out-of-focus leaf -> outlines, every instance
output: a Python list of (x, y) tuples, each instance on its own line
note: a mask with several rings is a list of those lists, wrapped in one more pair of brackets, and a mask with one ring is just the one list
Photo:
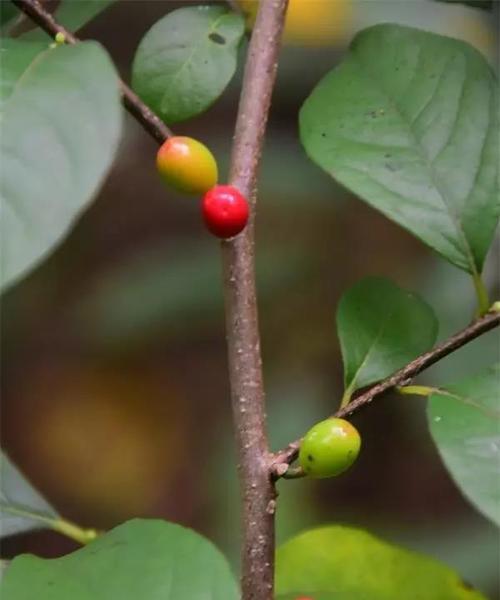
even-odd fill
[(61, 241), (82, 211), (92, 199), (112, 163), (118, 145), (122, 121), (122, 111), (116, 72), (106, 52), (96, 42), (84, 42), (72, 47), (66, 46), (48, 50), (40, 55), (22, 74), (1, 111), (2, 124), (1, 151), (2, 176), (0, 189), (1, 203), (1, 277), (3, 286), (10, 285), (38, 263)]
[[(76, 311), (78, 325), (87, 337), (99, 343), (117, 344), (154, 335), (186, 335), (215, 315), (222, 315), (223, 300), (221, 284), (222, 278), (220, 263), (216, 248), (212, 243), (192, 245), (181, 252), (182, 241), (147, 252), (125, 263), (113, 273), (108, 273), (98, 282), (90, 295), (82, 300)], [(302, 275), (308, 267), (308, 262), (303, 256), (293, 252), (281, 252), (269, 249), (257, 258), (257, 274), (263, 300)]]
[(37, 57), (44, 51), (48, 50), (47, 44), (42, 42), (27, 42), (16, 39), (4, 38), (0, 38), (0, 66), (1, 70), (0, 87), (0, 111), (2, 108), (3, 104), (15, 90), (16, 84), (21, 76), (27, 72), (30, 67), (32, 67)]
[(473, 274), (480, 272), (493, 237), (499, 214), (497, 84), (493, 72), (481, 54), (464, 42), (411, 28), (388, 24), (368, 28), (356, 36), (344, 61), (320, 82), (306, 101), (300, 112), (300, 133), (302, 142), (310, 158), (344, 185), (433, 248), (455, 265)]
[(400, 288), (390, 281), (382, 278), (370, 277), (360, 281), (345, 293), (341, 299), (337, 313), (337, 324), (344, 365), (344, 378), (347, 398), (354, 390), (386, 377), (432, 347), (437, 336), (437, 321), (431, 308), (419, 297)]
[(448, 386), (441, 392), (429, 396), (428, 417), (431, 433), (446, 466), (454, 479), (467, 498), (485, 515), (500, 526), (500, 367), (494, 367), (478, 375), (468, 378), (457, 384)]
[[(427, 520), (425, 524), (416, 522), (411, 525), (406, 521), (392, 520), (390, 526), (390, 537), (399, 545), (410, 547), (416, 551), (427, 553), (437, 559), (444, 562), (461, 574), (465, 581), (473, 581), (477, 588), (484, 593), (495, 588), (498, 581), (498, 565), (500, 561), (500, 548), (498, 542), (498, 528), (492, 523), (483, 519), (471, 519), (466, 512), (463, 520)], [(387, 522), (381, 526), (381, 531), (387, 531)]]
[(361, 530), (340, 526), (329, 526), (308, 531), (292, 539), (280, 547), (277, 552), (276, 575), (276, 590), (278, 594), (298, 593), (315, 598), (317, 593), (329, 600), (328, 593), (334, 593), (336, 598), (363, 600), (417, 600), (424, 598), (428, 600), (485, 600), (481, 594), (462, 581), (454, 571), (425, 555), (414, 553), (382, 541)]
[(6, 570), (8, 567), (10, 563), (10, 561), (0, 559), (0, 581), (1, 581), (4, 575)]
[(135, 600), (142, 598), (149, 600), (235, 600), (239, 597), (236, 584), (224, 557), (210, 542), (193, 531), (174, 524), (156, 520), (142, 520), (136, 519), (119, 526), (82, 549), (57, 559), (46, 560), (30, 555), (21, 555), (13, 560), (0, 586), (3, 600), (93, 600), (97, 598)]
[(173, 11), (155, 24), (146, 34), (139, 46), (133, 64), (133, 87), (140, 97), (167, 122), (172, 123), (190, 118), (206, 110), (223, 92), (236, 70), (238, 47), (244, 33), (244, 18), (222, 6), (199, 6), (181, 8)]
[(2, 537), (29, 530), (48, 527), (45, 519), (57, 519), (57, 512), (28, 481), (13, 464), (3, 452), (0, 455), (0, 536)]
[[(54, 15), (57, 22), (72, 32), (76, 32), (108, 7), (118, 0), (62, 0)], [(44, 31), (39, 28), (21, 35), (21, 39), (33, 41), (48, 41), (49, 37)]]
[(9, 1), (1, 0), (0, 3), (0, 29), (7, 25), (11, 22), (20, 14), (18, 9), (16, 8), (14, 4)]

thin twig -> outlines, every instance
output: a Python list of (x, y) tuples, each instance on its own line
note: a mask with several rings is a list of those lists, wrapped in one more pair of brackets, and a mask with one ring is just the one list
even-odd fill
[[(125, 107), (154, 139), (160, 144), (173, 135), (172, 131), (165, 124), (147, 105), (143, 103), (127, 84), (120, 80), (120, 85), (122, 93), (122, 100)], [(44, 9), (38, 0), (10, 0), (33, 21), (52, 37), (61, 32), (65, 38), (65, 42), (69, 44), (75, 44), (80, 41), (75, 35), (67, 30), (57, 22), (51, 13)]]
[(270, 477), (270, 456), (265, 425), (266, 421), (254, 270), (254, 222), (256, 203), (256, 180), (276, 72), (281, 36), (288, 0), (264, 0), (260, 4), (248, 51), (231, 158), (230, 182), (248, 198), (252, 209), (250, 222), (242, 234), (222, 244), (228, 354), (233, 416), (240, 472), (243, 538), (242, 553), (242, 599), (247, 600), (271, 600), (273, 596), (274, 564), (274, 533), (275, 489)]
[[(473, 322), (467, 327), (433, 349), (423, 354), (392, 375), (366, 390), (344, 407), (337, 411), (334, 416), (339, 417), (345, 417), (364, 407), (386, 392), (397, 387), (407, 385), (417, 375), (437, 362), (488, 331), (500, 325), (500, 311), (492, 310)], [(282, 463), (289, 464), (297, 458), (301, 440), (296, 440), (274, 455), (272, 471), (275, 479), (281, 478), (283, 471)]]

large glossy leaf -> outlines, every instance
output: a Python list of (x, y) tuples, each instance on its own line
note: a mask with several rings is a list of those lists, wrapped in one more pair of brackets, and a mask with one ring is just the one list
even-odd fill
[[(55, 19), (68, 30), (72, 32), (78, 31), (82, 27), (111, 5), (118, 0), (62, 0), (55, 13)], [(21, 36), (21, 39), (33, 41), (47, 41), (50, 37), (42, 30), (38, 28)]]
[(2, 166), (0, 194), (1, 203), (2, 285), (11, 284), (45, 257), (64, 236), (94, 195), (112, 163), (119, 140), (122, 120), (122, 112), (116, 72), (106, 53), (98, 43), (86, 42), (72, 47), (66, 46), (46, 51), (33, 61), (18, 79), (8, 100), (2, 104), (0, 158)]
[(0, 536), (5, 536), (33, 529), (47, 527), (46, 519), (57, 519), (57, 513), (35, 488), (28, 481), (13, 464), (4, 453), (0, 453)]
[(500, 367), (495, 367), (473, 377), (468, 378), (457, 384), (448, 386), (440, 393), (433, 394), (429, 399), (428, 417), (431, 433), (446, 466), (454, 479), (467, 498), (485, 515), (500, 526)]
[(471, 273), (480, 272), (494, 234), (499, 212), (498, 173), (498, 127), (495, 76), (481, 54), (464, 42), (418, 30), (395, 25), (378, 25), (365, 30), (356, 36), (344, 61), (321, 81), (304, 104), (300, 113), (300, 136), (308, 155), (319, 165), (352, 191), (414, 234), (454, 264)]
[(294, 593), (320, 599), (371, 600), (448, 600), (485, 600), (482, 595), (474, 590), (449, 568), (424, 555), (415, 553), (384, 542), (361, 530), (340, 526), (330, 526), (308, 531), (294, 538), (279, 548), (277, 552), (276, 575), (277, 596)]
[(57, 559), (45, 560), (29, 555), (22, 555), (14, 560), (6, 573), (1, 586), (2, 600), (81, 600), (137, 600), (141, 598), (149, 600), (235, 600), (239, 597), (235, 582), (225, 559), (211, 543), (191, 530), (159, 520), (132, 520), (120, 526), (78, 551)]
[(390, 281), (382, 278), (370, 277), (362, 280), (356, 284), (344, 294), (340, 301), (337, 313), (337, 325), (344, 365), (344, 379), (347, 396), (354, 390), (386, 377), (432, 347), (437, 336), (437, 321), (431, 308), (419, 297), (400, 288)]
[(21, 76), (26, 73), (40, 54), (48, 49), (46, 43), (40, 42), (27, 42), (16, 39), (2, 38), (0, 41), (0, 65), (1, 69), (0, 86), (0, 111), (2, 108), (3, 104), (14, 91), (16, 84)]
[(204, 111), (221, 95), (235, 72), (237, 61), (237, 51), (244, 32), (244, 18), (222, 6), (183, 7), (171, 12), (153, 26), (141, 41), (133, 63), (133, 87), (140, 97), (167, 122), (171, 123), (187, 119)]

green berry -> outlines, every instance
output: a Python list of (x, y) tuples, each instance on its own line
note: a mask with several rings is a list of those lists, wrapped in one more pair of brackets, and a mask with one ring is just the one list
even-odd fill
[(306, 474), (314, 478), (325, 478), (338, 475), (346, 470), (351, 466), (358, 456), (361, 444), (361, 438), (356, 428), (346, 420), (338, 418), (330, 418), (316, 424), (306, 434), (301, 444), (299, 454), (299, 462)]
[(491, 312), (500, 312), (500, 301), (495, 301), (492, 305), (490, 309)]
[(218, 176), (217, 164), (213, 155), (205, 145), (193, 138), (182, 136), (176, 136), (168, 139), (158, 151), (156, 163), (160, 175), (165, 182), (179, 191), (190, 194), (203, 194), (213, 187), (217, 182)]

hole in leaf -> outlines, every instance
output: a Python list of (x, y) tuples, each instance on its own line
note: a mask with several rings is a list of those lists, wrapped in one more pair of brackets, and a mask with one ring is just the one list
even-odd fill
[(210, 40), (217, 44), (223, 45), (226, 43), (226, 39), (222, 36), (220, 34), (213, 32), (215, 33), (210, 33), (208, 36)]

